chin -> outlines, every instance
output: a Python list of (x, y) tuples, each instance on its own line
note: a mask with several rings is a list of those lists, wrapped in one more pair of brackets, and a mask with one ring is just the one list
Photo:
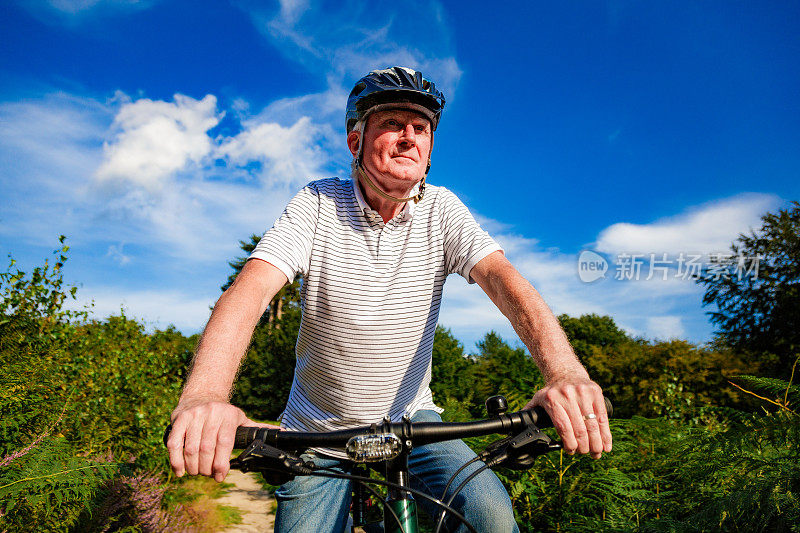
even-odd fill
[(406, 182), (415, 183), (421, 181), (422, 177), (422, 175), (408, 175), (404, 174), (402, 175), (394, 175), (395, 179)]
[(391, 174), (396, 178), (405, 181), (410, 181), (417, 182), (421, 180), (425, 173), (416, 168), (412, 169), (407, 167), (405, 168), (397, 169), (397, 171)]

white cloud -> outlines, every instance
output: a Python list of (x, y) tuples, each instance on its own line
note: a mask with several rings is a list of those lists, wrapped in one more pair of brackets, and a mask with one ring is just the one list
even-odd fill
[(308, 116), (304, 116), (288, 128), (274, 122), (247, 121), (244, 125), (244, 130), (234, 137), (224, 140), (217, 153), (235, 165), (246, 166), (255, 161), (264, 165), (261, 173), (268, 181), (301, 185), (328, 163), (328, 156), (318, 143), (318, 139), (323, 135), (321, 126), (315, 125)]
[(681, 316), (652, 316), (647, 318), (647, 331), (648, 335), (655, 339), (662, 340), (682, 339), (685, 335), (685, 329), (683, 328)]
[(200, 165), (213, 149), (212, 141), (206, 132), (217, 125), (222, 115), (216, 112), (216, 98), (209, 94), (199, 101), (176, 93), (173, 103), (146, 99), (123, 103), (113, 122), (114, 139), (104, 145), (105, 160), (95, 174), (100, 181), (128, 181), (149, 189), (161, 188), (165, 181), (179, 171), (187, 170), (191, 165)]
[(678, 215), (646, 224), (617, 223), (607, 228), (600, 233), (597, 240), (597, 250), (611, 254), (626, 252), (679, 254), (697, 252), (705, 254), (716, 252), (726, 252), (740, 233), (749, 233), (752, 229), (760, 227), (760, 216), (780, 204), (781, 200), (774, 195), (760, 194), (744, 194), (709, 203), (688, 210)]
[(212, 261), (229, 252), (231, 242), (265, 230), (277, 216), (292, 194), (312, 177), (328, 175), (332, 162), (327, 145), (328, 127), (303, 116), (286, 126), (274, 121), (275, 117), (263, 112), (251, 117), (247, 115), (249, 106), (238, 100), (233, 115), (239, 119), (239, 131), (233, 135), (212, 137), (209, 133), (226, 112), (217, 110), (216, 99), (212, 94), (198, 100), (176, 94), (173, 103), (143, 99), (132, 102), (124, 100), (114, 120), (114, 139), (105, 146), (105, 159), (95, 175), (100, 182), (111, 181), (127, 185), (102, 191), (106, 205), (98, 213), (102, 220), (139, 221), (147, 225), (146, 237), (169, 245), (169, 252), (178, 256), (190, 254), (196, 259)]

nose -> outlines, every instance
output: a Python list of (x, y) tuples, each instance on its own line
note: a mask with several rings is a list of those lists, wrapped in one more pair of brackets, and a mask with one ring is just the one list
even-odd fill
[(410, 146), (414, 146), (416, 142), (416, 132), (413, 124), (407, 124), (404, 128), (400, 140), (401, 143), (406, 144)]

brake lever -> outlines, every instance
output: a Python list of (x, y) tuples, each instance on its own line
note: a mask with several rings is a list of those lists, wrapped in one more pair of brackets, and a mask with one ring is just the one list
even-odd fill
[(310, 475), (316, 468), (313, 462), (306, 461), (299, 457), (266, 444), (260, 439), (256, 439), (235, 458), (230, 461), (230, 466), (243, 472), (258, 472), (262, 474), (267, 482), (273, 485), (281, 485), (294, 479), (296, 475)]
[(479, 456), (490, 467), (502, 467), (517, 470), (526, 470), (531, 467), (538, 456), (562, 448), (561, 442), (554, 441), (534, 424), (530, 424), (520, 433), (513, 437), (507, 437), (489, 445)]

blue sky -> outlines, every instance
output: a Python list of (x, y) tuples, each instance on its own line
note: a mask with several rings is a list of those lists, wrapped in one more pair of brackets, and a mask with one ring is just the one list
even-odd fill
[[(188, 334), (201, 329), (229, 271), (227, 261), (239, 255), (237, 241), (268, 228), (294, 193), (310, 179), (345, 174), (349, 162), (344, 140), (344, 103), (353, 82), (371, 69), (401, 64), (419, 68), (445, 91), (447, 103), (436, 141), (429, 181), (457, 193), (557, 313), (609, 313), (627, 331), (647, 338), (709, 340), (713, 330), (701, 305), (702, 291), (676, 269), (679, 255), (724, 252), (739, 233), (758, 226), (760, 216), (799, 198), (800, 84), (800, 4), (740, 2), (430, 2), (378, 2), (119, 0), (31, 0), (3, 3), (0, 12), (0, 253), (10, 253), (26, 268), (41, 263), (64, 233), (73, 249), (65, 275), (80, 286), (80, 303), (92, 302), (99, 317), (124, 309), (155, 327), (173, 323)], [(514, 332), (479, 289), (451, 276), (440, 318), (469, 348), (491, 328), (517, 343)], [(609, 265), (604, 277), (587, 284), (578, 277), (578, 254), (585, 249), (599, 252)], [(624, 254), (641, 254), (641, 279), (616, 279)], [(666, 253), (670, 268), (646, 280), (651, 259)]]

